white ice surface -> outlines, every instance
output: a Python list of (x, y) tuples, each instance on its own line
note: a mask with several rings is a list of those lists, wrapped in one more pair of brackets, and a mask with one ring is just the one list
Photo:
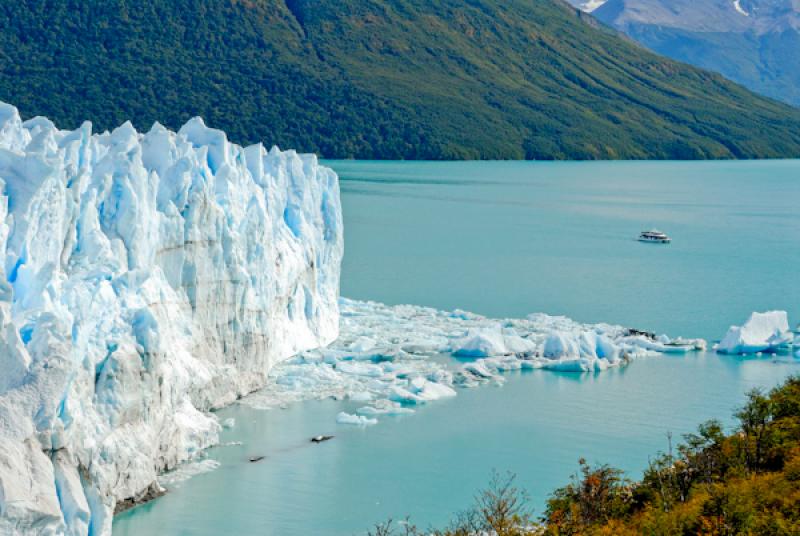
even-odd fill
[(606, 3), (607, 0), (587, 0), (579, 4), (580, 9), (587, 12), (591, 12), (595, 10)]
[(337, 423), (341, 424), (363, 426), (375, 425), (378, 421), (375, 419), (360, 415), (355, 415), (344, 412), (340, 412), (337, 416)]
[(356, 414), (372, 418), (413, 412), (412, 407), (455, 395), (458, 387), (473, 387), (487, 382), (502, 383), (504, 371), (538, 368), (574, 372), (600, 371), (624, 365), (634, 359), (665, 353), (685, 352), (694, 347), (704, 347), (704, 341), (674, 341), (663, 335), (656, 340), (641, 335), (631, 335), (627, 328), (605, 324), (580, 324), (567, 318), (536, 314), (523, 319), (493, 319), (462, 311), (447, 312), (419, 306), (391, 306), (340, 298), (340, 336), (331, 346), (306, 352), (275, 367), (265, 388), (243, 399), (242, 403), (261, 408), (283, 407), (297, 400), (331, 398), (366, 403), (357, 409)]
[(215, 470), (221, 465), (218, 461), (206, 458), (192, 460), (181, 464), (173, 470), (159, 476), (159, 483), (168, 488), (177, 488), (184, 482), (200, 474), (206, 473)]
[(792, 343), (793, 335), (789, 328), (787, 313), (783, 311), (770, 311), (765, 313), (753, 312), (747, 321), (743, 326), (731, 326), (721, 342), (716, 346), (716, 350), (721, 353), (734, 354), (754, 354), (760, 352), (772, 352), (787, 347)]
[(216, 442), (220, 425), (208, 412), (263, 386), (270, 368), (279, 361), (336, 339), (338, 331), (338, 287), (343, 238), (337, 176), (314, 157), (257, 145), (244, 148), (228, 142), (224, 133), (193, 119), (176, 134), (157, 124), (141, 135), (128, 122), (110, 133), (93, 133), (90, 122), (73, 131), (59, 130), (44, 117), (23, 122), (14, 107), (0, 103), (0, 534), (109, 534), (116, 501), (136, 497), (157, 483), (157, 477)]

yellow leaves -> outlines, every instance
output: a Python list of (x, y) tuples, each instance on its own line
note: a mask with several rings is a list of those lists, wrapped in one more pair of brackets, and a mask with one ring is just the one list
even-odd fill
[(788, 481), (793, 482), (800, 481), (800, 447), (796, 447), (791, 452), (785, 465), (784, 470), (785, 476)]

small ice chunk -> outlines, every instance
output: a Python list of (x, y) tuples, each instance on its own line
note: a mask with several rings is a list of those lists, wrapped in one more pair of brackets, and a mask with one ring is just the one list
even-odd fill
[(441, 352), (448, 348), (449, 346), (447, 338), (443, 337), (432, 337), (426, 338), (422, 337), (418, 337), (403, 343), (401, 347), (402, 350), (411, 354), (427, 354)]
[(449, 386), (434, 382), (426, 381), (418, 395), (422, 398), (429, 401), (437, 400), (443, 398), (456, 397), (456, 391)]
[(369, 363), (349, 361), (341, 361), (336, 364), (336, 370), (345, 374), (349, 374), (358, 376), (379, 377), (383, 375), (384, 371), (380, 366)]
[(384, 399), (381, 399), (374, 402), (372, 406), (365, 406), (356, 410), (356, 413), (360, 415), (370, 416), (385, 415), (393, 415), (410, 414), (415, 413), (413, 409), (403, 407), (400, 403)]
[(209, 459), (202, 459), (188, 462), (179, 465), (176, 469), (165, 474), (159, 477), (159, 483), (166, 487), (179, 487), (179, 484), (197, 475), (212, 471), (218, 468), (221, 464), (217, 460)]
[(424, 377), (414, 377), (409, 382), (409, 390), (415, 393), (421, 392), (424, 388), (427, 381)]
[(527, 354), (535, 351), (536, 345), (531, 341), (517, 335), (504, 335), (504, 341), (507, 351), (514, 354)]
[(557, 331), (550, 334), (547, 338), (544, 346), (543, 355), (548, 358), (557, 359), (568, 356), (575, 357), (579, 355), (580, 350), (578, 342), (572, 334)]
[(350, 394), (350, 399), (354, 401), (363, 402), (368, 402), (373, 399), (373, 395), (368, 391), (361, 391), (355, 392)]
[(407, 389), (404, 388), (398, 385), (394, 385), (389, 388), (389, 398), (393, 401), (410, 404), (415, 404), (424, 403), (425, 399)]
[(469, 329), (467, 333), (462, 339), (453, 342), (454, 355), (461, 357), (487, 357), (507, 354), (509, 352), (506, 346), (504, 338), (499, 325), (482, 328), (475, 328)]
[(491, 371), (489, 370), (485, 361), (486, 360), (480, 360), (475, 362), (465, 364), (463, 368), (474, 375), (479, 377), (488, 379), (493, 377), (496, 375)]
[(343, 424), (363, 426), (367, 426), (374, 425), (378, 423), (377, 419), (365, 417), (366, 416), (350, 414), (345, 412), (340, 412), (337, 416), (336, 420), (338, 424)]
[[(605, 335), (596, 331), (583, 331), (578, 334), (559, 331), (551, 333), (546, 340), (543, 353), (546, 358), (561, 360), (567, 358), (582, 358), (592, 361), (599, 359), (604, 359), (611, 363), (615, 363), (619, 356), (619, 348)], [(594, 368), (590, 363), (589, 368)]]
[(568, 359), (554, 360), (546, 363), (543, 367), (549, 370), (554, 370), (564, 372), (588, 372), (594, 370), (594, 364), (592, 360), (585, 358), (574, 358)]
[(522, 365), (525, 361), (514, 356), (505, 356), (501, 357), (487, 358), (482, 360), (488, 369), (503, 372), (507, 371), (518, 370), (522, 368)]
[(373, 349), (376, 345), (376, 341), (370, 337), (363, 336), (359, 337), (348, 346), (351, 351), (360, 353), (367, 352)]

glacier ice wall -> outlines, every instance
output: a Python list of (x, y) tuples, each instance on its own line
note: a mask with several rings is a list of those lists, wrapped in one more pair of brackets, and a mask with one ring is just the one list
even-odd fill
[(128, 122), (110, 133), (93, 134), (90, 122), (73, 131), (58, 130), (49, 120), (39, 117), (23, 122), (14, 106), (0, 105), (0, 534), (109, 534), (116, 504), (158, 491), (157, 474), (172, 467), (216, 441), (219, 425), (208, 412), (262, 386), (272, 365), (292, 355), (334, 341), (338, 331), (338, 288), (343, 239), (337, 176), (311, 156), (256, 145), (244, 148), (228, 142), (225, 135), (193, 118), (175, 134), (157, 124), (141, 135)]

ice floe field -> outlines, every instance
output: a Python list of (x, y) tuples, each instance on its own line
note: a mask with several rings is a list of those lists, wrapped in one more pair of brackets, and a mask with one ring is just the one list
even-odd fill
[[(410, 514), (421, 524), (446, 522), (446, 515), (465, 506), (493, 469), (515, 471), (537, 505), (574, 471), (579, 456), (640, 472), (653, 452), (666, 447), (666, 433), (684, 434), (709, 417), (727, 418), (749, 388), (774, 386), (789, 374), (800, 373), (793, 330), (800, 318), (800, 280), (794, 276), (800, 264), (797, 161), (716, 163), (330, 163), (340, 175), (347, 246), (342, 270), (340, 338), (327, 348), (308, 351), (273, 368), (265, 388), (216, 414), (223, 424), (219, 445), (165, 478), (168, 495), (115, 518), (114, 534), (139, 534), (158, 529), (195, 535), (218, 534), (220, 529), (245, 534), (360, 534), (373, 521)], [(674, 243), (664, 247), (636, 243), (638, 231), (655, 226), (668, 231)], [(313, 445), (308, 439), (323, 433), (335, 438)]]
[[(455, 397), (457, 387), (475, 387), (487, 382), (502, 383), (507, 371), (542, 369), (576, 373), (595, 372), (626, 365), (636, 359), (671, 353), (681, 354), (706, 348), (705, 340), (672, 340), (667, 335), (653, 336), (606, 324), (582, 325), (567, 318), (536, 314), (523, 319), (493, 319), (463, 311), (446, 312), (419, 306), (404, 305), (392, 307), (373, 302), (362, 302), (342, 298), (340, 302), (340, 336), (334, 343), (322, 349), (308, 351), (275, 367), (265, 388), (245, 399), (246, 404), (261, 408), (283, 407), (298, 400), (333, 398), (365, 402), (354, 415), (342, 412), (336, 418), (340, 424), (370, 425), (378, 423), (377, 416), (413, 413), (413, 407), (444, 398)], [(434, 359), (450, 355), (458, 360)]]

